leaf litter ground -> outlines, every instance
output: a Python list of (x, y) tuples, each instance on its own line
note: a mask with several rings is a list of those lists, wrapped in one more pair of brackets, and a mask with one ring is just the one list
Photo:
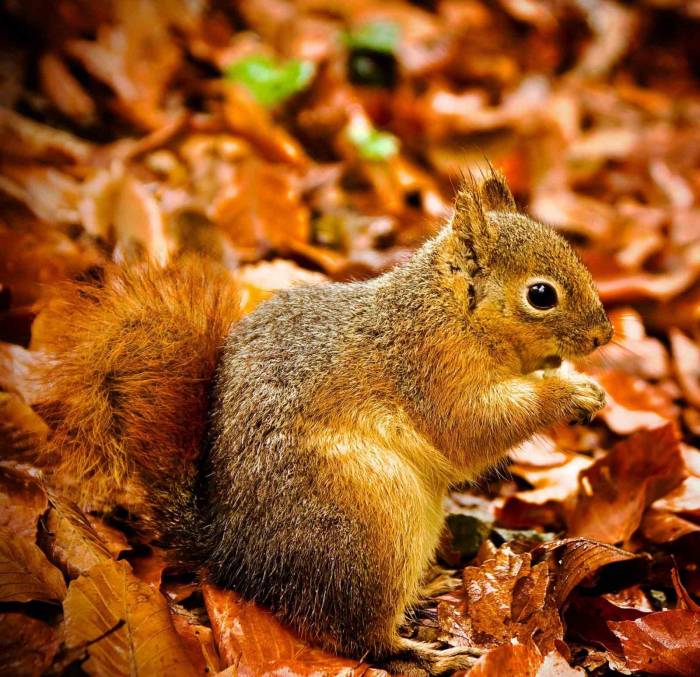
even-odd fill
[(70, 486), (49, 486), (33, 464), (33, 453), (50, 432), (36, 411), (31, 367), (48, 331), (42, 312), (61, 281), (94, 275), (104, 263), (148, 256), (164, 262), (184, 251), (198, 251), (223, 263), (240, 285), (245, 313), (288, 285), (372, 277), (404, 260), (445, 219), (460, 171), (484, 171), (487, 157), (505, 172), (520, 204), (570, 238), (592, 271), (616, 328), (617, 342), (581, 365), (604, 384), (609, 404), (592, 425), (554, 429), (512, 452), (509, 465), (451, 494), (440, 560), (460, 573), (461, 585), (415, 614), (404, 630), (411, 637), (485, 649), (471, 675), (700, 674), (700, 292), (700, 103), (697, 66), (700, 7), (696, 2), (475, 0), (411, 3), (251, 0), (228, 4), (171, 0), (1, 3), (0, 52), (0, 675), (88, 674), (381, 675), (375, 667), (309, 647), (265, 610), (174, 568), (131, 510), (134, 496), (83, 511), (70, 501)]

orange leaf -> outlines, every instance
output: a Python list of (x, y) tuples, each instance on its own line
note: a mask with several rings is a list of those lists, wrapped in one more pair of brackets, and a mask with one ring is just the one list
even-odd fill
[(21, 537), (8, 529), (2, 528), (0, 532), (0, 602), (27, 602), (35, 600), (50, 601), (62, 601), (66, 594), (66, 586), (61, 572), (50, 563), (39, 547), (25, 537)]
[(223, 665), (233, 667), (233, 675), (276, 675), (314, 677), (343, 673), (355, 677), (387, 677), (385, 672), (371, 669), (360, 661), (334, 656), (320, 649), (309, 646), (275, 618), (273, 614), (251, 602), (244, 601), (237, 593), (221, 589), (209, 584), (203, 584), (202, 589), (215, 640)]
[(610, 621), (609, 626), (622, 643), (627, 667), (634, 672), (640, 672), (678, 677), (696, 677), (700, 672), (700, 614), (691, 611), (678, 609), (652, 613), (632, 621)]
[(95, 566), (71, 583), (64, 605), (66, 643), (69, 648), (78, 647), (88, 643), (89, 659), (81, 666), (88, 674), (124, 676), (138, 674), (167, 675), (171, 677), (190, 677), (196, 673), (173, 626), (166, 601), (158, 592), (134, 576), (127, 562), (107, 560)]
[(678, 433), (673, 423), (659, 428), (640, 432), (616, 445), (609, 453), (580, 474), (578, 495), (575, 505), (569, 512), (567, 519), (570, 535), (590, 537), (607, 543), (621, 542), (629, 538), (639, 525), (646, 507), (682, 482), (686, 475), (685, 465), (680, 450)]

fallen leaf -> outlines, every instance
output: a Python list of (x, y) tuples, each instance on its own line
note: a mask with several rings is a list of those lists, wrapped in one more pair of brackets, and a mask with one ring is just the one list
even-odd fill
[(678, 329), (672, 328), (669, 332), (674, 368), (679, 384), (688, 402), (696, 407), (700, 406), (700, 349), (695, 342), (690, 339)]
[(488, 649), (510, 641), (514, 638), (524, 641), (533, 636), (539, 648), (549, 652), (554, 646), (554, 641), (563, 637), (563, 630), (557, 609), (550, 601), (548, 594), (550, 582), (549, 567), (545, 561), (533, 565), (531, 553), (514, 553), (506, 543), (496, 553), (494, 558), (484, 562), (478, 567), (466, 567), (463, 572), (464, 586), (463, 594), (441, 601), (438, 606), (438, 620), (441, 631), (441, 638), (454, 644)]
[(49, 223), (75, 224), (79, 222), (78, 204), (81, 196), (79, 183), (71, 176), (55, 168), (37, 164), (1, 162), (0, 167), (0, 190), (10, 195), (30, 209), (40, 219)]
[(26, 537), (17, 535), (7, 528), (0, 528), (0, 602), (27, 602), (36, 600), (47, 601), (62, 601), (66, 594), (66, 586), (61, 572), (50, 563), (39, 547)]
[(589, 468), (580, 473), (576, 503), (568, 511), (567, 520), (570, 535), (584, 536), (608, 543), (624, 542), (638, 528), (646, 507), (682, 482), (686, 476), (685, 466), (680, 451), (678, 433), (673, 423), (655, 429), (640, 432), (619, 443), (605, 456), (600, 458)]
[(76, 504), (52, 492), (50, 496), (51, 507), (43, 523), (42, 546), (52, 561), (63, 569), (69, 577), (74, 578), (88, 571), (95, 565), (106, 560), (112, 559), (112, 555), (88, 520)]
[(594, 644), (601, 647), (610, 652), (621, 655), (623, 652), (622, 645), (609, 626), (608, 621), (623, 621), (635, 620), (645, 616), (647, 612), (617, 605), (602, 597), (587, 597), (575, 594), (572, 598), (569, 606), (566, 611), (565, 619), (569, 636), (589, 644)]
[(182, 609), (176, 608), (172, 610), (171, 617), (175, 629), (179, 636), (188, 655), (198, 674), (216, 674), (220, 672), (221, 668), (220, 662), (215, 645), (211, 628), (203, 625), (191, 614)]
[(58, 651), (61, 642), (59, 633), (56, 629), (47, 623), (22, 613), (12, 612), (0, 613), (0, 674), (16, 677), (38, 677), (44, 674), (51, 665)]
[(66, 645), (71, 648), (87, 645), (88, 658), (82, 665), (83, 670), (92, 675), (168, 674), (174, 677), (195, 675), (196, 671), (191, 663), (173, 626), (165, 599), (147, 584), (134, 577), (127, 562), (107, 560), (96, 565), (71, 583), (64, 604)]
[(48, 500), (45, 492), (38, 478), (32, 475), (28, 469), (5, 462), (0, 467), (0, 528), (4, 528), (18, 538), (24, 538), (31, 541), (36, 537), (38, 520), (48, 508)]
[(0, 108), (0, 140), (5, 156), (36, 160), (83, 161), (88, 158), (93, 148), (91, 144), (67, 132), (37, 122), (14, 112), (6, 108)]
[(113, 209), (113, 236), (116, 243), (128, 255), (136, 246), (139, 253), (144, 252), (148, 259), (164, 264), (168, 262), (172, 246), (168, 238), (160, 205), (144, 184), (131, 177), (126, 177), (115, 197)]
[(107, 523), (101, 517), (91, 514), (87, 514), (86, 517), (92, 528), (98, 535), (100, 539), (106, 546), (111, 555), (114, 559), (118, 558), (125, 551), (131, 550), (131, 546), (123, 532)]
[(695, 677), (700, 671), (700, 614), (685, 610), (669, 610), (649, 614), (633, 621), (610, 621), (609, 626), (622, 644), (627, 667), (634, 672), (640, 672), (678, 677)]
[(40, 416), (15, 394), (0, 391), (0, 450), (4, 458), (31, 463), (36, 460), (36, 452), (48, 437), (49, 428)]
[(244, 265), (236, 272), (236, 280), (238, 284), (241, 306), (245, 314), (249, 313), (263, 301), (271, 297), (276, 291), (301, 285), (318, 284), (327, 281), (326, 277), (319, 273), (304, 270), (292, 262), (280, 259), (276, 259), (271, 262), (262, 262), (252, 265)]
[(384, 671), (370, 670), (361, 661), (341, 658), (309, 646), (276, 619), (272, 613), (251, 602), (244, 601), (237, 593), (221, 589), (209, 584), (203, 584), (202, 589), (219, 655), (224, 666), (233, 666), (233, 674), (316, 676), (341, 672), (356, 677), (387, 677)]
[(0, 388), (20, 395), (24, 401), (30, 404), (34, 401), (38, 388), (32, 381), (31, 375), (36, 363), (37, 355), (16, 344), (0, 342)]
[(309, 212), (302, 203), (292, 175), (288, 170), (251, 158), (238, 165), (235, 183), (228, 196), (217, 203), (215, 210), (211, 215), (212, 220), (220, 226), (230, 239), (238, 253), (247, 260), (255, 260), (268, 251), (284, 252), (288, 247), (287, 242), (299, 241), (306, 242), (309, 237)]
[(94, 122), (96, 115), (96, 107), (93, 100), (59, 57), (51, 52), (45, 52), (39, 60), (39, 76), (42, 89), (55, 106), (65, 115), (83, 125)]
[(299, 142), (281, 126), (276, 125), (268, 113), (245, 88), (234, 83), (229, 83), (224, 87), (225, 103), (223, 113), (229, 128), (258, 147), (266, 158), (274, 162), (284, 162), (294, 166), (305, 166), (308, 161), (307, 155)]
[(471, 669), (468, 674), (472, 677), (498, 677), (502, 675), (518, 675), (518, 677), (536, 677), (543, 663), (542, 655), (532, 640), (522, 643), (517, 641), (496, 647), (480, 658)]
[(671, 543), (687, 536), (692, 536), (700, 544), (700, 526), (699, 526), (672, 513), (655, 509), (652, 507), (646, 511), (640, 527), (642, 535), (652, 543), (663, 544)]
[(691, 611), (695, 613), (700, 613), (700, 605), (693, 599), (681, 580), (681, 576), (677, 568), (674, 567), (671, 572), (672, 581), (677, 597), (677, 608)]
[(645, 558), (605, 543), (598, 542), (584, 538), (566, 538), (558, 541), (553, 541), (537, 546), (536, 553), (549, 553), (558, 561), (555, 570), (551, 575), (552, 581), (551, 593), (557, 607), (561, 607), (576, 587), (583, 584), (589, 587), (594, 584), (600, 584), (601, 577), (611, 577), (614, 583), (616, 570), (608, 565), (619, 565), (626, 562), (626, 568), (622, 570), (628, 584), (632, 571), (641, 564), (642, 572), (645, 568)]
[(599, 350), (591, 356), (591, 360), (598, 360), (603, 368), (613, 368), (644, 379), (657, 381), (670, 375), (670, 361), (667, 350), (661, 341), (656, 338), (648, 336), (641, 316), (634, 308), (626, 307), (611, 310), (608, 314), (615, 331), (613, 341)]
[(127, 0), (119, 0), (114, 3), (115, 24), (100, 24), (95, 40), (77, 39), (68, 41), (64, 47), (70, 56), (80, 61), (84, 68), (95, 77), (109, 85), (116, 92), (118, 110), (134, 122), (148, 129), (159, 127), (168, 119), (161, 107), (162, 99), (170, 79), (181, 62), (181, 51), (174, 42), (168, 39), (168, 28), (167, 15), (162, 12), (159, 5), (151, 0), (139, 3), (136, 8)]
[(659, 427), (676, 418), (678, 411), (670, 397), (661, 389), (638, 377), (617, 370), (595, 371), (596, 377), (608, 395), (605, 408), (600, 412), (600, 416), (613, 431), (621, 435), (627, 435), (641, 430)]
[(687, 478), (677, 487), (653, 503), (652, 507), (658, 510), (666, 510), (670, 512), (677, 513), (685, 517), (692, 519), (696, 519), (700, 518), (700, 477), (692, 476)]

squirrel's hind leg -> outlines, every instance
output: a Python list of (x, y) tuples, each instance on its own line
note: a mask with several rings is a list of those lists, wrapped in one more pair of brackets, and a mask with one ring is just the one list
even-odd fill
[(440, 648), (441, 645), (417, 641), (397, 636), (394, 653), (381, 662), (381, 666), (392, 674), (402, 674), (411, 677), (438, 677), (442, 675), (447, 675), (460, 670), (469, 670), (484, 652), (479, 649), (468, 647), (460, 647)]

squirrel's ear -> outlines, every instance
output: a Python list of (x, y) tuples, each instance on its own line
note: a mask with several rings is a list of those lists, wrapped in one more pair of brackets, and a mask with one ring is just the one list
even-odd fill
[(472, 251), (474, 257), (484, 265), (488, 260), (496, 238), (496, 234), (486, 218), (481, 188), (475, 182), (472, 176), (464, 177), (456, 196), (454, 216), (452, 222), (452, 229), (465, 243)]
[(517, 207), (515, 201), (503, 173), (491, 167), (491, 174), (482, 181), (480, 185), (480, 192), (485, 210), (490, 211), (517, 212)]

